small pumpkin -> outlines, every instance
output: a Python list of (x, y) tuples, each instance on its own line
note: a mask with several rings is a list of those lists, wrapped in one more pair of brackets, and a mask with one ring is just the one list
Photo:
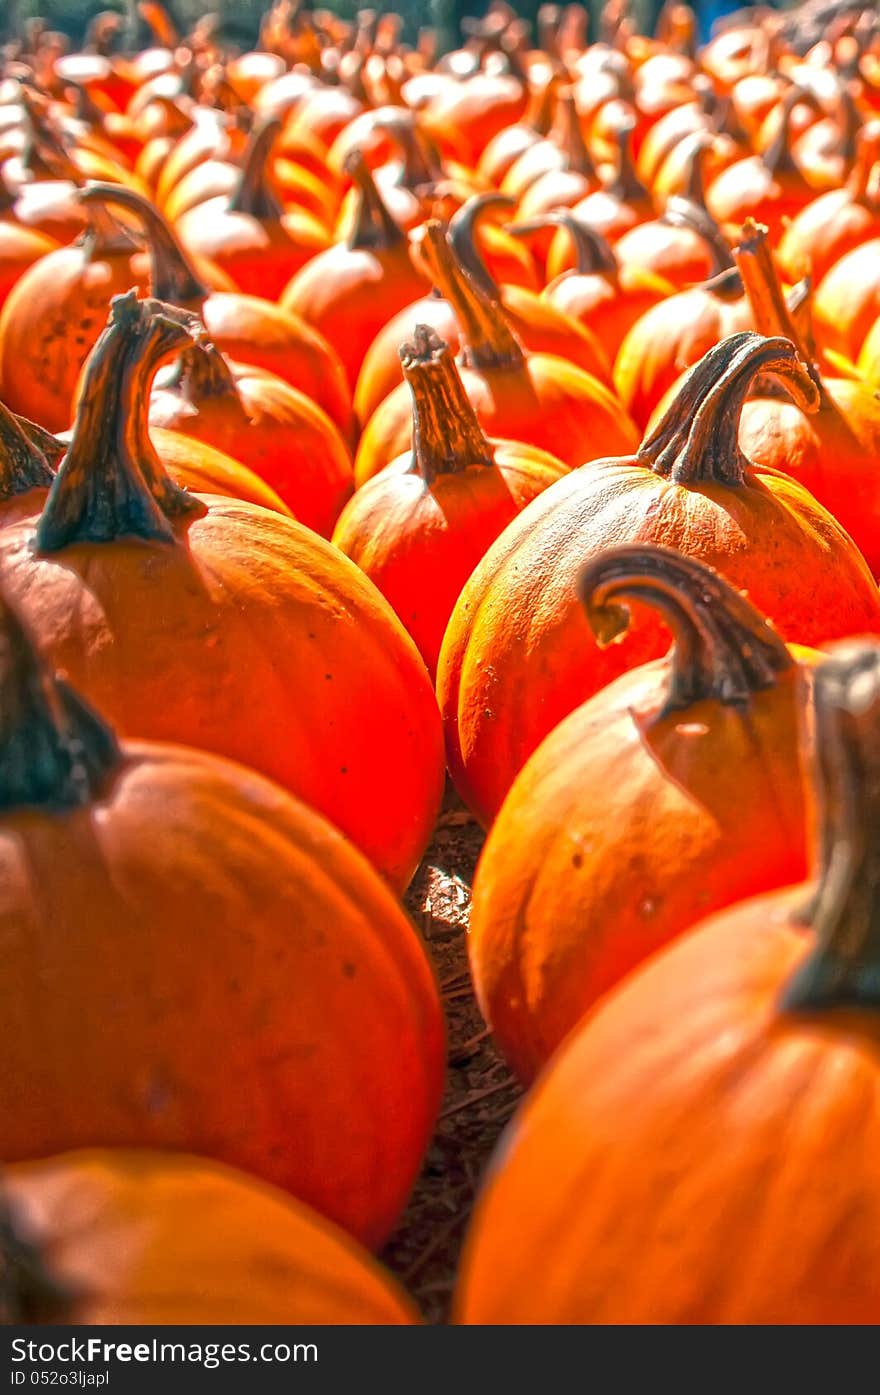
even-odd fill
[(710, 919), (647, 964), (605, 999), (569, 1040), (524, 1105), (504, 1140), (471, 1227), (458, 1298), (458, 1321), (470, 1323), (631, 1324), (876, 1324), (880, 1318), (880, 1194), (876, 1165), (880, 1091), (878, 1032), (880, 654), (875, 644), (844, 645), (815, 672), (815, 720), (820, 823), (816, 881), (753, 899)]
[[(525, 353), (499, 301), (489, 296), (461, 267), (440, 224), (433, 219), (426, 224), (423, 243), (433, 279), (454, 311), (462, 333), (463, 382), (485, 432), (491, 436), (530, 443), (550, 452), (567, 465), (577, 465), (594, 452), (599, 441), (611, 449), (625, 448), (634, 441), (636, 430), (608, 388), (591, 375), (552, 354)], [(355, 478), (359, 485), (409, 448), (412, 422), (408, 388), (400, 383), (372, 415), (363, 432), (355, 460)]]
[(353, 393), (358, 373), (371, 342), (390, 318), (424, 291), (426, 282), (410, 256), (407, 238), (390, 216), (361, 153), (355, 151), (345, 167), (347, 172), (357, 183), (360, 199), (356, 220), (348, 240), (316, 255), (293, 277), (281, 297), (280, 305), (304, 319), (337, 347)]
[(176, 218), (176, 230), (190, 255), (207, 257), (230, 277), (237, 290), (276, 301), (293, 275), (319, 253), (331, 246), (331, 236), (318, 217), (302, 208), (284, 209), (270, 183), (267, 164), (282, 122), (277, 118), (266, 118), (254, 127), (235, 188), (229, 194), (207, 199)]
[(541, 491), (567, 471), (565, 466), (543, 451), (520, 442), (488, 440), (467, 397), (448, 346), (428, 327), (418, 326), (414, 340), (400, 349), (404, 375), (413, 399), (413, 448), (363, 485), (345, 507), (333, 535), (334, 543), (368, 575), (392, 606), (414, 640), (433, 678), (448, 619), (464, 583), (491, 543), (514, 516)]
[(843, 255), (880, 233), (880, 190), (874, 188), (880, 154), (880, 121), (874, 121), (861, 128), (857, 138), (855, 162), (844, 185), (820, 195), (809, 203), (791, 220), (780, 240), (778, 255), (780, 270), (792, 281), (809, 274), (816, 285)]
[(425, 951), (395, 899), (361, 855), (319, 815), (245, 767), (182, 746), (119, 743), (108, 724), (38, 654), (15, 612), (1, 603), (0, 860), (4, 912), (3, 979), (10, 989), (2, 1012), (12, 1041), (0, 1068), (0, 1148), (7, 1164), (83, 1146), (157, 1147), (201, 1153), (278, 1184), (374, 1245), (385, 1237), (402, 1208), (427, 1142), (443, 1085), (442, 1026), (439, 999)]
[(524, 761), (560, 720), (619, 674), (665, 652), (665, 635), (658, 617), (641, 611), (620, 644), (601, 651), (590, 637), (575, 582), (583, 565), (613, 542), (659, 542), (707, 564), (747, 594), (786, 640), (819, 647), (827, 640), (880, 628), (880, 594), (860, 553), (833, 517), (800, 485), (779, 472), (753, 469), (737, 445), (738, 423), (743, 404), (757, 375), (776, 375), (805, 409), (818, 406), (818, 391), (790, 341), (743, 332), (712, 348), (684, 382), (681, 392), (633, 456), (595, 460), (550, 487), (507, 527), (465, 586), (451, 618), (438, 667), (437, 691), (445, 726), (449, 769), (458, 790), (484, 823), (491, 822)]
[[(229, 363), (211, 343), (198, 343), (184, 350), (174, 365), (160, 373), (155, 381), (149, 407), (149, 419), (154, 442), (162, 442), (169, 431), (202, 442), (239, 460), (291, 509), (296, 519), (328, 537), (354, 484), (350, 454), (337, 428), (315, 403), (277, 376), (246, 365)], [(190, 486), (223, 494), (230, 490), (213, 491), (205, 484)], [(158, 450), (168, 468), (161, 443)]]
[(827, 358), (834, 354), (845, 364), (854, 364), (873, 325), (880, 316), (880, 237), (875, 237), (843, 255), (822, 279), (816, 290), (813, 306), (817, 338)]
[(468, 939), (471, 972), (482, 1011), (501, 1049), (521, 1080), (530, 1081), (594, 1003), (637, 965), (712, 911), (806, 876), (806, 818), (798, 735), (807, 664), (813, 651), (790, 651), (748, 600), (703, 564), (663, 547), (635, 543), (609, 549), (587, 564), (577, 586), (599, 644), (612, 644), (629, 627), (632, 601), (659, 610), (672, 632), (674, 645), (667, 657), (632, 669), (570, 714), (545, 738), (515, 779), (485, 844), (477, 869)]
[(4, 1169), (0, 1256), (4, 1275), (0, 1311), (4, 1323), (99, 1325), (354, 1324), (408, 1325), (419, 1321), (411, 1303), (386, 1272), (350, 1239), (305, 1205), (230, 1168), (193, 1157), (148, 1150), (92, 1148)]
[(778, 239), (787, 222), (815, 197), (815, 191), (806, 178), (791, 151), (791, 115), (799, 105), (815, 99), (801, 87), (791, 87), (782, 100), (778, 128), (772, 141), (758, 154), (747, 156), (724, 169), (711, 183), (707, 191), (707, 206), (722, 227), (731, 230), (739, 227), (748, 215), (768, 226), (774, 241)]
[(114, 302), (110, 324), (91, 357), (73, 438), (40, 517), (0, 530), (0, 582), (21, 604), (52, 657), (126, 735), (180, 741), (240, 760), (278, 780), (336, 822), (399, 889), (405, 887), (427, 843), (442, 789), (441, 737), (432, 688), (417, 651), (383, 598), (351, 562), (310, 530), (284, 516), (236, 499), (187, 494), (169, 479), (148, 435), (146, 390), (131, 413), (122, 388), (147, 342), (153, 359), (190, 343), (188, 325), (157, 302), (138, 302), (133, 293)]

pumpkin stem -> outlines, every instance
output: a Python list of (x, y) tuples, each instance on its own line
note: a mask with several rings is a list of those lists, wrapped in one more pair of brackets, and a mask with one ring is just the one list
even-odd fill
[(630, 626), (630, 610), (620, 599), (634, 599), (660, 610), (673, 634), (674, 644), (669, 690), (659, 717), (711, 698), (727, 706), (747, 706), (756, 692), (772, 686), (779, 674), (795, 666), (791, 655), (772, 626), (741, 593), (705, 564), (663, 546), (632, 544), (609, 549), (585, 567), (579, 579), (579, 592), (598, 643), (604, 648), (622, 637)]
[(448, 345), (429, 327), (417, 325), (411, 342), (405, 343), (399, 351), (403, 372), (413, 398), (413, 467), (429, 485), (439, 476), (464, 470), (473, 465), (491, 466), (494, 462), (494, 453), (466, 393)]
[(95, 183), (77, 192), (77, 198), (83, 205), (102, 204), (116, 205), (134, 215), (138, 225), (138, 232), (149, 253), (151, 270), (151, 287), (155, 298), (174, 305), (188, 305), (201, 302), (210, 294), (209, 288), (201, 282), (167, 221), (151, 201), (130, 188), (114, 184)]
[(685, 147), (683, 184), (679, 192), (682, 197), (700, 209), (706, 211), (705, 190), (705, 157), (707, 149), (712, 145), (712, 138), (706, 130), (698, 130), (685, 137), (681, 144)]
[(623, 203), (631, 205), (651, 204), (650, 193), (637, 174), (632, 152), (632, 137), (635, 126), (634, 121), (626, 121), (614, 132), (618, 148), (618, 160), (615, 178), (607, 188), (609, 194)]
[(847, 181), (847, 189), (853, 201), (861, 203), (871, 209), (877, 208), (878, 202), (877, 189), (872, 187), (874, 174), (880, 152), (880, 121), (871, 121), (856, 132), (854, 162)]
[(559, 227), (569, 235), (575, 255), (575, 272), (580, 275), (598, 274), (614, 278), (619, 275), (619, 264), (613, 248), (606, 238), (596, 229), (580, 221), (569, 209), (558, 209), (524, 223), (511, 226), (509, 230), (513, 236), (529, 237), (548, 227)]
[(565, 88), (559, 92), (555, 118), (549, 136), (565, 155), (565, 169), (582, 175), (588, 179), (596, 179), (597, 175), (595, 164), (585, 141), (573, 89)]
[(135, 290), (113, 298), (106, 327), (87, 361), (83, 388), (69, 448), (58, 471), (37, 526), (36, 545), (41, 553), (54, 553), (75, 542), (106, 542), (125, 536), (171, 542), (175, 536), (168, 519), (205, 511), (203, 503), (170, 481), (151, 442), (147, 427), (150, 384), (160, 360), (205, 332), (196, 316), (153, 299), (138, 301)]
[(494, 209), (512, 210), (517, 202), (511, 196), (494, 191), (470, 197), (455, 213), (448, 224), (448, 235), (452, 250), (460, 265), (471, 280), (489, 298), (498, 299), (500, 292), (497, 284), (491, 275), (477, 247), (476, 236), (484, 215)]
[[(120, 758), (114, 733), (64, 681), (53, 674), (38, 653), (17, 616), (0, 595), (0, 808), (5, 810), (39, 807), (61, 810), (87, 805), (94, 799)], [(6, 1218), (0, 1214), (0, 1258), (8, 1263)], [(0, 1300), (8, 1298), (6, 1262), (0, 1272)]]
[(815, 934), (815, 947), (785, 988), (781, 1004), (790, 1011), (809, 1012), (837, 1008), (880, 1008), (880, 646), (863, 640), (839, 644), (815, 673), (814, 722), (819, 820), (818, 888), (805, 917)]
[(210, 342), (198, 341), (184, 348), (179, 355), (172, 371), (163, 381), (188, 402), (193, 404), (215, 397), (239, 396), (234, 375), (222, 353)]
[[(55, 478), (51, 466), (59, 457), (61, 449), (53, 437), (34, 424), (16, 416), (0, 402), (0, 500), (6, 500), (38, 488), (49, 488)], [(40, 440), (45, 436), (45, 446)]]
[(430, 276), (453, 309), (462, 331), (464, 362), (482, 371), (511, 371), (522, 367), (525, 361), (523, 351), (508, 322), (499, 300), (482, 289), (459, 263), (448, 237), (439, 221), (429, 219), (425, 224), (421, 247)]
[(411, 115), (389, 115), (377, 120), (376, 125), (390, 136), (398, 147), (403, 158), (400, 176), (397, 181), (398, 186), (414, 192), (431, 189), (443, 179), (443, 172), (432, 146), (419, 132)]
[(819, 391), (791, 341), (780, 337), (766, 338), (749, 330), (731, 335), (708, 351), (689, 373), (677, 396), (653, 431), (644, 438), (636, 457), (657, 474), (684, 485), (708, 480), (735, 486), (743, 484), (749, 463), (738, 446), (740, 412), (758, 374), (769, 374), (781, 380), (799, 407), (808, 413), (819, 409)]
[(702, 239), (711, 254), (712, 262), (709, 280), (733, 269), (734, 262), (731, 250), (717, 223), (705, 207), (688, 196), (672, 195), (667, 201), (661, 221), (670, 226), (690, 229)]
[(229, 203), (230, 211), (248, 215), (259, 221), (277, 220), (282, 216), (283, 208), (270, 185), (267, 168), (268, 160), (282, 123), (277, 116), (268, 116), (255, 125), (249, 137), (242, 164), (242, 170), (238, 185)]
[(406, 235), (393, 219), (380, 194), (372, 174), (361, 151), (356, 149), (350, 152), (344, 163), (344, 170), (352, 179), (358, 190), (358, 202), (353, 224), (347, 244), (350, 249), (388, 250), (403, 243)]
[(816, 111), (822, 111), (818, 100), (812, 92), (805, 88), (793, 86), (786, 94), (782, 101), (779, 127), (773, 139), (761, 156), (761, 160), (774, 177), (784, 172), (802, 174), (792, 154), (791, 145), (790, 123), (794, 108), (800, 104), (811, 105)]
[(544, 81), (537, 84), (530, 84), (530, 92), (529, 103), (521, 124), (533, 130), (539, 137), (547, 136), (552, 127), (559, 77), (557, 73), (551, 71)]
[(114, 219), (105, 206), (99, 203), (90, 203), (87, 208), (88, 225), (79, 242), (85, 246), (90, 259), (97, 259), (108, 255), (135, 251), (138, 245), (130, 232)]

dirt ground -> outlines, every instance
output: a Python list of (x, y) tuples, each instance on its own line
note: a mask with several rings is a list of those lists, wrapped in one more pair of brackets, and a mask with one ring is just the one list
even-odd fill
[(492, 1045), (472, 992), (467, 963), (466, 938), (473, 873), (485, 835), (453, 793), (449, 791), (431, 843), (406, 898), (407, 907), (421, 931), (436, 966), (447, 1021), (449, 1060), (447, 1087), (436, 1133), (408, 1208), (396, 1232), (382, 1254), (383, 1262), (395, 1273), (419, 1305), (426, 1320), (437, 1324), (447, 1321), (460, 1249), (480, 1177), (499, 1135), (514, 1110), (521, 1091)]

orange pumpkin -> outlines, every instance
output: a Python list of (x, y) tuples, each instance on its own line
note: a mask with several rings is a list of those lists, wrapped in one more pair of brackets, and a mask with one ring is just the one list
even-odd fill
[(711, 213), (724, 228), (735, 229), (750, 215), (767, 225), (774, 240), (778, 239), (787, 222), (815, 197), (815, 192), (792, 154), (790, 125), (793, 111), (810, 98), (801, 88), (792, 87), (782, 100), (778, 128), (771, 143), (758, 154), (747, 156), (724, 169), (711, 183), (707, 191), (707, 204)]
[(562, 718), (622, 672), (665, 652), (665, 635), (659, 618), (641, 612), (620, 644), (601, 651), (592, 639), (577, 596), (576, 579), (583, 564), (612, 543), (658, 541), (717, 569), (734, 586), (747, 589), (753, 604), (775, 624), (784, 639), (807, 645), (880, 628), (880, 594), (861, 555), (839, 525), (803, 487), (778, 472), (753, 470), (738, 448), (739, 411), (758, 374), (777, 375), (804, 407), (817, 406), (818, 392), (790, 342), (744, 332), (717, 344), (685, 381), (680, 394), (634, 456), (594, 461), (550, 487), (504, 531), (465, 586), (449, 625), (438, 668), (437, 690), (445, 725), (449, 768), (458, 790), (484, 822), (490, 823), (524, 761)]
[(3, 943), (4, 981), (11, 987), (4, 1015), (14, 1039), (0, 1069), (0, 1148), (8, 1164), (82, 1146), (158, 1147), (202, 1153), (284, 1187), (373, 1245), (383, 1239), (397, 1218), (422, 1158), (443, 1086), (443, 1035), (439, 999), (425, 952), (391, 893), (352, 845), (316, 813), (245, 767), (185, 747), (123, 743), (73, 688), (40, 659), (14, 613), (1, 607), (3, 716), (0, 750), (0, 861), (8, 932)]
[[(593, 376), (552, 354), (525, 353), (499, 301), (493, 298), (461, 268), (439, 223), (426, 223), (423, 246), (430, 262), (431, 276), (456, 315), (462, 334), (463, 382), (483, 429), (491, 436), (526, 442), (548, 451), (568, 465), (576, 465), (600, 448), (625, 449), (635, 441), (636, 430), (610, 391)], [(355, 461), (355, 482), (361, 484), (410, 447), (412, 423), (409, 390), (400, 383), (373, 414), (362, 435)]]
[(207, 257), (224, 271), (241, 292), (276, 301), (293, 275), (319, 253), (327, 250), (331, 244), (330, 234), (317, 216), (303, 208), (292, 208), (285, 211), (269, 181), (267, 163), (281, 125), (279, 118), (268, 118), (255, 126), (243, 159), (242, 170), (232, 191), (200, 202), (176, 219), (177, 232), (190, 255)]
[[(857, 379), (822, 377), (816, 365), (810, 366), (820, 397), (818, 410), (808, 418), (792, 401), (763, 395), (745, 404), (740, 421), (740, 445), (749, 459), (763, 468), (784, 470), (804, 485), (838, 520), (860, 548), (875, 576), (880, 574), (880, 501), (876, 486), (876, 461), (880, 453), (880, 399), (868, 384)], [(734, 253), (750, 300), (755, 326), (763, 334), (781, 334), (794, 342), (805, 362), (811, 362), (810, 349), (787, 307), (766, 240), (766, 231), (747, 219), (742, 240)]]
[[(238, 459), (292, 510), (295, 517), (324, 536), (329, 536), (353, 483), (351, 457), (339, 431), (315, 403), (277, 376), (245, 365), (227, 363), (211, 344), (198, 344), (184, 351), (174, 366), (161, 373), (154, 384), (148, 415), (154, 442), (163, 440), (168, 431), (205, 443)], [(190, 486), (206, 491), (207, 484)]]
[(449, 349), (430, 328), (418, 326), (413, 343), (404, 345), (400, 352), (405, 377), (413, 398), (413, 448), (364, 485), (345, 506), (332, 538), (335, 544), (368, 575), (392, 606), (414, 640), (433, 678), (446, 626), (462, 586), (491, 543), (518, 512), (566, 471), (563, 464), (539, 449), (518, 442), (488, 440), (465, 393)]
[(10, 216), (3, 216), (12, 208), (12, 199), (6, 200), (5, 186), (0, 175), (0, 309), (17, 282), (26, 271), (48, 253), (57, 250), (59, 245), (55, 239), (36, 229), (27, 227)]
[(214, 292), (200, 279), (168, 223), (150, 201), (114, 186), (96, 184), (82, 191), (83, 202), (117, 205), (137, 223), (150, 255), (150, 288), (155, 298), (199, 312), (212, 343), (230, 358), (275, 373), (317, 403), (337, 425), (347, 441), (353, 435), (354, 425), (350, 396), (342, 364), (334, 349), (313, 327), (265, 298), (234, 292)]
[(477, 870), (468, 941), (471, 970), (480, 1006), (498, 1044), (521, 1079), (530, 1081), (593, 1003), (643, 960), (712, 911), (806, 875), (806, 824), (797, 731), (804, 682), (795, 657), (749, 602), (703, 564), (666, 548), (637, 544), (608, 549), (587, 565), (578, 586), (599, 644), (611, 644), (631, 623), (625, 606), (633, 600), (661, 611), (675, 640), (669, 656), (627, 672), (564, 719), (539, 746), (514, 781), (487, 839)]
[(5, 1322), (140, 1326), (194, 1324), (413, 1324), (419, 1320), (408, 1298), (365, 1251), (305, 1205), (222, 1165), (183, 1155), (123, 1149), (93, 1149), (14, 1166), (4, 1171), (5, 1223), (1, 1245), (5, 1276), (2, 1315)]
[(336, 345), (353, 393), (365, 354), (377, 333), (396, 312), (418, 297), (425, 288), (425, 280), (411, 260), (406, 236), (391, 218), (362, 156), (356, 151), (346, 165), (346, 170), (357, 183), (360, 196), (358, 214), (349, 239), (316, 255), (294, 276), (281, 297), (281, 306), (294, 312)]
[(814, 318), (819, 345), (828, 358), (832, 352), (848, 363), (854, 363), (871, 328), (880, 315), (880, 237), (875, 237), (842, 256), (821, 280), (814, 298)]
[(816, 284), (849, 250), (880, 234), (880, 192), (873, 186), (880, 150), (880, 122), (874, 121), (863, 127), (858, 136), (856, 158), (848, 178), (843, 186), (822, 194), (806, 205), (792, 220), (784, 232), (779, 244), (778, 257), (781, 271), (792, 281), (809, 274)]
[(147, 393), (140, 398), (140, 421), (127, 408), (123, 386), (147, 341), (152, 359), (189, 343), (189, 330), (156, 302), (137, 302), (133, 294), (115, 301), (110, 325), (92, 356), (72, 441), (37, 525), (22, 523), (2, 529), (0, 572), (10, 596), (17, 597), (56, 661), (127, 735), (181, 741), (241, 760), (271, 776), (332, 818), (399, 889), (406, 885), (426, 845), (442, 789), (442, 753), (436, 705), (426, 672), (410, 640), (378, 592), (351, 563), (309, 529), (273, 512), (233, 499), (185, 494), (169, 480), (147, 434)]
[(505, 1138), (474, 1218), (459, 1291), (458, 1318), (467, 1323), (654, 1324), (876, 1324), (880, 1319), (880, 1196), (876, 1164), (880, 1119), (880, 1048), (877, 1027), (877, 891), (880, 741), (880, 655), (875, 645), (846, 646), (817, 671), (815, 705), (821, 823), (816, 882), (755, 899), (706, 922), (648, 964), (606, 998), (570, 1039), (532, 1093)]

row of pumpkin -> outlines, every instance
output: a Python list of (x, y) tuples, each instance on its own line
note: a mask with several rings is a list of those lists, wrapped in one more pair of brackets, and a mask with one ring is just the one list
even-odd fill
[[(21, 50), (0, 85), (0, 155), (9, 198), (0, 223), (0, 895), (7, 1035), (0, 1077), (1, 1154), (8, 1163), (7, 1316), (88, 1321), (413, 1321), (413, 1308), (347, 1236), (376, 1249), (398, 1221), (435, 1123), (445, 1074), (442, 1011), (429, 960), (398, 900), (425, 850), (448, 773), (490, 833), (475, 881), (470, 946), (475, 991), (500, 1048), (530, 1093), (478, 1206), (458, 1303), (462, 1321), (877, 1320), (871, 1136), (877, 1125), (873, 913), (880, 664), (875, 643), (833, 643), (880, 633), (880, 508), (874, 314), (880, 309), (876, 41), (857, 20), (800, 62), (769, 18), (695, 55), (690, 11), (673, 5), (653, 42), (618, 24), (606, 43), (579, 46), (558, 19), (526, 53), (511, 15), (496, 7), (473, 46), (436, 64), (358, 25), (358, 92), (328, 80), (328, 19), (304, 18), (279, 50), (221, 62), (210, 41), (128, 57)], [(707, 915), (805, 878), (817, 789), (819, 892), (754, 903), (666, 948)], [(810, 263), (821, 279), (814, 318), (809, 285), (785, 286)], [(287, 1190), (294, 1204), (216, 1165)]]

